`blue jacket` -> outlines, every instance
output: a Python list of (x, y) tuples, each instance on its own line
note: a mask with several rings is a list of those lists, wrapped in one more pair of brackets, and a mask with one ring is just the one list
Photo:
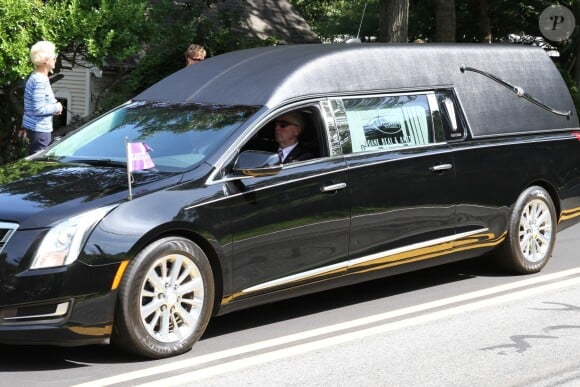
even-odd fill
[(34, 72), (30, 76), (26, 82), (24, 94), (24, 112), (22, 126), (27, 129), (40, 132), (52, 132), (53, 128), (53, 115), (59, 111), (59, 107), (50, 84), (49, 78), (41, 74)]

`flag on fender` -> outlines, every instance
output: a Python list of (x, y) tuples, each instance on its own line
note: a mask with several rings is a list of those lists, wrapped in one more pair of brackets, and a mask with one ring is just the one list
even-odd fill
[(148, 152), (153, 150), (145, 143), (141, 142), (130, 143), (132, 142), (127, 142), (127, 167), (129, 172), (153, 168), (155, 165), (150, 156)]

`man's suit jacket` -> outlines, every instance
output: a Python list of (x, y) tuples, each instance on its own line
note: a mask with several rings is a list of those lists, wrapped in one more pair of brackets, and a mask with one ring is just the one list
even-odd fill
[(283, 162), (284, 164), (294, 162), (307, 160), (313, 158), (314, 156), (300, 141), (296, 146), (286, 157)]

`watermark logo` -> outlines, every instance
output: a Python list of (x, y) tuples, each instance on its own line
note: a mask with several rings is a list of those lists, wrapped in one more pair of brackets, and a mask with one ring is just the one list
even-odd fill
[(542, 12), (539, 17), (539, 27), (543, 36), (551, 41), (560, 42), (569, 38), (573, 33), (575, 26), (575, 19), (573, 13), (566, 7), (559, 5), (551, 5)]

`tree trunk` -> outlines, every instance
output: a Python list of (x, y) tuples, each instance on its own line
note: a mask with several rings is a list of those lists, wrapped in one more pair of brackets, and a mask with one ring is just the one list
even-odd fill
[(455, 0), (436, 0), (436, 8), (435, 12), (436, 20), (436, 42), (447, 43), (451, 43), (455, 42), (456, 24)]
[(378, 40), (379, 42), (400, 43), (408, 43), (408, 27), (409, 5), (409, 0), (380, 0), (379, 11), (379, 27)]
[(489, 13), (489, 5), (488, 0), (477, 0), (478, 6), (478, 30), (479, 34), (478, 38), (480, 42), (485, 43), (492, 43), (492, 38), (490, 22)]
[[(577, 35), (576, 38), (573, 34), (572, 39), (575, 39), (574, 70), (572, 76), (577, 86), (580, 86), (580, 39)], [(580, 21), (580, 0), (575, 0), (572, 5), (572, 11), (574, 15), (576, 22), (576, 29), (580, 28), (579, 27)]]

